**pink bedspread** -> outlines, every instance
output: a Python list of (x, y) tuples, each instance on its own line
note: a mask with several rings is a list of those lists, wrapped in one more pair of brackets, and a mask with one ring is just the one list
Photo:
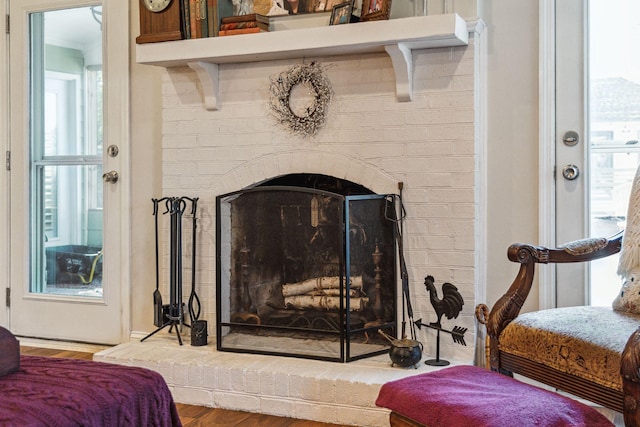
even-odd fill
[(21, 366), (18, 372), (0, 378), (0, 426), (88, 426), (113, 427), (136, 426), (180, 427), (181, 423), (172, 396), (163, 378), (152, 370), (82, 360), (25, 356), (21, 356)]
[(510, 426), (527, 427), (531, 426), (542, 427), (610, 427), (614, 425), (593, 408), (569, 398), (519, 381), (509, 377), (474, 366), (456, 366), (429, 373), (409, 377), (383, 384), (375, 404), (389, 409), (428, 426), (465, 427), (499, 427)]

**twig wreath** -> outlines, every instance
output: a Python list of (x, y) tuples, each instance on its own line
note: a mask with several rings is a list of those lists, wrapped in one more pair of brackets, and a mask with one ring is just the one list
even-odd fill
[[(333, 93), (330, 82), (323, 72), (323, 68), (316, 62), (295, 65), (271, 79), (270, 91), (271, 95), (270, 107), (279, 122), (288, 128), (292, 133), (306, 137), (315, 135), (325, 123), (329, 105)], [(304, 85), (308, 87), (311, 95), (314, 99), (312, 103), (301, 112), (296, 113), (291, 109), (290, 101), (292, 90), (299, 85)]]

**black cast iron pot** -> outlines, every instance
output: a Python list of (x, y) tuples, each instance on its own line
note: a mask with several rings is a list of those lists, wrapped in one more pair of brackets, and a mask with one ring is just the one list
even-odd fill
[(422, 358), (423, 345), (420, 341), (405, 338), (401, 339), (396, 339), (388, 335), (381, 330), (377, 331), (392, 343), (389, 351), (389, 355), (393, 366), (394, 364), (403, 367), (413, 366), (417, 369), (416, 365)]

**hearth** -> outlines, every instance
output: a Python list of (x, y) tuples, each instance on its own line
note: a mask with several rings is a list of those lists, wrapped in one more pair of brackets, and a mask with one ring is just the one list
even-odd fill
[(217, 349), (223, 351), (269, 354), (346, 362), (387, 352), (389, 348), (388, 342), (378, 332), (378, 328), (395, 337), (397, 326), (396, 245), (397, 195), (374, 194), (363, 187), (345, 180), (319, 175), (298, 175), (273, 180), (260, 186), (217, 196)]

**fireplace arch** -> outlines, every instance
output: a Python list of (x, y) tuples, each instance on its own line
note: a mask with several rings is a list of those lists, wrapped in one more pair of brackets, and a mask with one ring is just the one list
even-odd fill
[(346, 181), (357, 183), (374, 193), (381, 194), (392, 194), (397, 192), (399, 179), (387, 174), (378, 166), (359, 157), (324, 151), (311, 147), (306, 150), (289, 151), (269, 154), (260, 156), (245, 162), (230, 170), (213, 183), (213, 191), (217, 194), (224, 194), (236, 191), (240, 188), (251, 188), (265, 183), (275, 178), (300, 174), (313, 174), (340, 177)]

